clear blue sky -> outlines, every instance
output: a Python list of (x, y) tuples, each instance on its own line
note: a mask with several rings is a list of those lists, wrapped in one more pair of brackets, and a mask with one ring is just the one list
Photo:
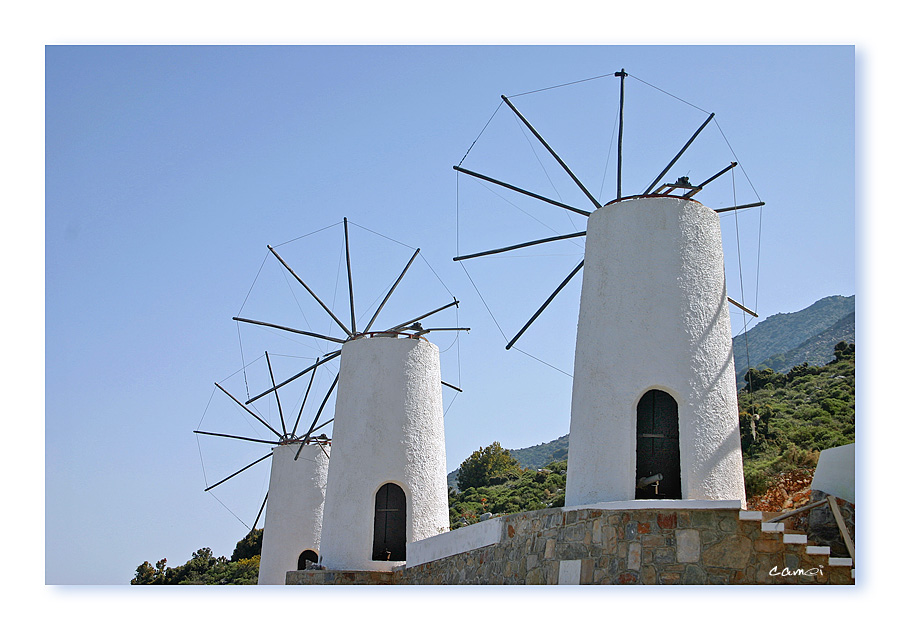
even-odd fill
[[(499, 103), (499, 97), (615, 71), (620, 68), (705, 110), (712, 111), (765, 205), (761, 249), (755, 247), (758, 214), (742, 215), (744, 295), (763, 315), (794, 310), (830, 293), (859, 293), (861, 497), (883, 497), (893, 441), (875, 439), (878, 424), (890, 421), (876, 406), (879, 392), (892, 392), (894, 369), (873, 369), (880, 358), (897, 356), (889, 323), (896, 272), (893, 191), (897, 135), (893, 78), (896, 75), (896, 37), (884, 3), (854, 3), (853, 10), (756, 1), (752, 6), (655, 2), (616, 5), (557, 2), (537, 9), (517, 3), (460, 2), (425, 11), (420, 3), (344, 3), (333, 9), (269, 0), (251, 6), (159, 0), (150, 9), (138, 3), (44, 1), (7, 8), (2, 49), (4, 138), (12, 139), (0, 155), (7, 213), (1, 251), (6, 298), (7, 443), (14, 454), (4, 458), (6, 563), (16, 569), (3, 572), (13, 610), (44, 618), (89, 619), (95, 627), (155, 627), (189, 619), (258, 622), (284, 606), (318, 606), (328, 597), (328, 619), (368, 619), (368, 606), (344, 606), (348, 591), (284, 592), (55, 588), (43, 584), (126, 584), (139, 562), (167, 557), (179, 565), (202, 545), (227, 556), (245, 528), (203, 489), (194, 434), (212, 391), (241, 362), (233, 321), (270, 243), (276, 244), (349, 218), (361, 260), (388, 255), (390, 264), (367, 267), (394, 275), (396, 260), (418, 246), (462, 303), (461, 323), (474, 331), (442, 356), (466, 391), (454, 401), (447, 418), (448, 463), (451, 467), (487, 441), (518, 447), (555, 438), (567, 431), (570, 378), (516, 351), (505, 352), (503, 338), (460, 268), (448, 260), (458, 252), (456, 211), (459, 197), (461, 252), (481, 234), (502, 246), (527, 227), (510, 205), (472, 182), (459, 182), (450, 167), (460, 160)], [(558, 621), (561, 610), (595, 611), (603, 590), (453, 589), (453, 598), (484, 599), (439, 619), (421, 601), (447, 610), (444, 591), (353, 591), (408, 608), (417, 604), (433, 625), (458, 627), (466, 618)], [(571, 254), (467, 264), (507, 336), (575, 263)], [(861, 499), (861, 589), (829, 593), (830, 618), (857, 622), (861, 604), (880, 604), (894, 568), (878, 566), (875, 525), (894, 523), (889, 502)], [(45, 44), (324, 43), (701, 43), (706, 47), (281, 48), (45, 48)], [(551, 138), (596, 191), (607, 160), (611, 103), (585, 99), (582, 115), (596, 111), (582, 142)], [(564, 369), (575, 312), (570, 289), (522, 340), (522, 348)], [(494, 155), (526, 158), (533, 150), (500, 113), (465, 163), (506, 168)], [(646, 616), (663, 611), (667, 625), (692, 622), (698, 603), (680, 590), (652, 611), (645, 606), (646, 590), (616, 591), (617, 604), (631, 595)], [(607, 80), (515, 99), (528, 116), (579, 105), (576, 90), (610, 88)], [(625, 176), (646, 184), (633, 134), (641, 111), (641, 83), (629, 81)], [(691, 591), (739, 628), (746, 590)], [(718, 43), (856, 43), (852, 49), (723, 48)], [(685, 127), (689, 135), (704, 115), (693, 107), (667, 102), (666, 111)], [(795, 614), (795, 592), (765, 601), (766, 610)], [(557, 214), (542, 216), (556, 230), (570, 231), (579, 218)], [(667, 157), (686, 139), (682, 126), (658, 147)], [(365, 245), (365, 227), (405, 245)], [(495, 200), (477, 217), (502, 232), (479, 231), (476, 213), (481, 196)], [(502, 152), (502, 130), (513, 130), (520, 148)], [(446, 295), (433, 279), (420, 285), (432, 292), (423, 301)], [(865, 595), (871, 602), (835, 602), (841, 596)], [(729, 275), (737, 269), (735, 247), (728, 248)], [(335, 288), (335, 251), (326, 290)], [(259, 488), (240, 507), (256, 504)]]
[[(525, 353), (502, 348), (578, 260), (578, 246), (568, 242), (500, 260), (465, 263), (490, 312), (453, 255), (583, 229), (584, 219), (487, 188), (453, 171), (506, 95), (512, 95), (626, 69), (637, 78), (626, 83), (625, 194), (641, 192), (711, 111), (716, 119), (670, 174), (701, 180), (736, 158), (742, 168), (702, 200), (712, 206), (765, 200), (766, 208), (723, 219), (730, 293), (765, 316), (802, 309), (825, 295), (855, 295), (854, 56), (853, 47), (454, 47), (253, 47), (48, 47), (46, 52), (46, 582), (52, 584), (125, 584), (143, 560), (181, 564), (200, 546), (226, 556), (247, 530), (237, 517), (251, 523), (265, 489), (266, 471), (217, 500), (202, 491), (211, 468), (255, 460), (258, 448), (217, 458), (216, 445), (199, 451), (193, 429), (222, 430), (236, 420), (217, 397), (207, 410), (214, 386), (269, 347), (231, 320), (237, 313), (302, 328), (281, 273), (265, 248), (326, 228), (291, 245), (297, 272), (347, 312), (340, 275), (340, 220), (349, 218), (358, 304), (370, 305), (418, 246), (425, 258), (396, 300), (398, 321), (459, 298), (462, 306), (439, 324), (473, 327), (469, 335), (431, 336), (441, 348), (445, 379), (463, 386), (461, 396), (445, 390), (448, 469), (453, 469), (474, 450), (497, 439), (508, 449), (529, 446), (567, 434), (578, 282), (570, 286), (518, 344)], [(610, 77), (515, 98), (520, 109), (605, 203), (614, 197), (614, 156), (607, 166), (619, 85)], [(553, 197), (537, 154), (566, 202), (589, 208), (517, 127), (508, 108), (502, 107), (463, 164)], [(317, 357), (322, 346), (292, 353), (294, 357)], [(744, 322), (739, 311), (732, 311), (737, 333)], [(734, 235), (741, 231), (740, 266)]]

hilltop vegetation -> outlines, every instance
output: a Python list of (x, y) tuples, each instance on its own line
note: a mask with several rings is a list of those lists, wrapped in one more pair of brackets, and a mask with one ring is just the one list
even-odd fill
[(465, 487), (460, 490), (448, 489), (448, 498), (451, 530), (477, 522), (482, 515), (531, 511), (564, 505), (566, 473), (567, 461), (548, 464), (546, 468), (535, 470), (518, 467), (507, 469), (504, 477), (495, 476), (486, 485)]
[(168, 568), (166, 558), (159, 560), (155, 566), (146, 561), (136, 569), (135, 577), (131, 581), (131, 585), (238, 585), (257, 584), (263, 533), (263, 529), (254, 529), (236, 544), (230, 560), (223, 556), (215, 557), (209, 547), (201, 548), (192, 554), (192, 558), (183, 565)]
[(745, 378), (750, 386), (739, 392), (740, 425), (746, 490), (749, 496), (764, 492), (776, 474), (797, 469), (814, 469), (820, 450), (855, 442), (855, 345), (841, 342), (834, 349), (835, 358), (824, 366), (813, 366), (806, 363), (793, 367), (785, 374), (766, 368), (761, 370), (751, 369)]

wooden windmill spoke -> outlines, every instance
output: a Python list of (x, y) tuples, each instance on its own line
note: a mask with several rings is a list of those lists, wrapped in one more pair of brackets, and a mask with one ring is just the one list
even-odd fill
[(336, 316), (327, 306), (311, 289), (286, 263), (271, 246), (267, 246), (269, 250), (273, 253), (278, 260), (310, 294), (345, 332), (348, 336), (353, 334)]
[(444, 381), (441, 381), (441, 384), (454, 390), (458, 392), (464, 391), (460, 388)]
[(448, 304), (433, 310), (425, 314), (388, 329), (391, 332), (397, 331), (411, 324), (443, 310), (459, 304), (458, 300), (454, 299), (454, 301)]
[(728, 301), (728, 302), (749, 314), (754, 318), (758, 318), (758, 314), (731, 298), (726, 296)]
[(208, 491), (227, 481), (250, 468), (251, 467), (261, 462), (274, 454), (272, 450), (268, 454), (251, 463), (225, 478), (214, 484), (206, 488), (204, 491)]
[(331, 418), (331, 419), (321, 424), (316, 426), (312, 431), (316, 431), (333, 422), (334, 422), (334, 418)]
[(469, 331), (472, 329), (468, 327), (437, 327), (431, 328), (431, 327), (421, 331), (421, 332), (417, 334), (423, 335), (431, 332), (440, 331)]
[(516, 115), (527, 127), (531, 132), (551, 154), (565, 171), (573, 180), (593, 204), (595, 208), (599, 208), (601, 204), (597, 202), (588, 190), (550, 146), (540, 135), (536, 130), (515, 107), (506, 96), (501, 95), (502, 100), (509, 106)]
[(249, 404), (285, 385), (304, 375), (318, 366), (335, 358), (340, 355), (340, 350), (331, 353), (316, 361), (315, 365), (306, 368), (288, 379), (248, 400), (245, 404)]
[(513, 338), (507, 345), (505, 349), (509, 350), (518, 339), (537, 318), (545, 309), (556, 296), (585, 264), (583, 259), (569, 274), (537, 311), (528, 321), (525, 325)]
[(357, 332), (356, 326), (355, 309), (353, 294), (353, 288), (351, 271), (350, 258), (348, 227), (347, 217), (343, 218), (344, 230), (346, 259), (348, 280), (351, 321), (351, 327), (352, 333), (354, 336)]
[(757, 202), (748, 204), (732, 206), (723, 208), (715, 209), (713, 210), (718, 213), (736, 210), (746, 209), (755, 207), (759, 207), (765, 205), (765, 202)]
[(217, 387), (227, 395), (237, 404), (242, 408), (272, 431), (276, 435), (280, 438), (283, 436), (280, 434), (264, 420), (243, 404), (238, 400), (231, 394), (220, 385), (216, 382), (215, 385)]
[(307, 400), (313, 383), (317, 367), (318, 367), (318, 361), (313, 367), (313, 368), (309, 383), (302, 402), (294, 425), (292, 429), (291, 435), (296, 435), (296, 431)]
[(315, 425), (319, 418), (326, 404), (337, 384), (339, 376), (339, 372), (335, 377), (326, 395), (323, 400), (317, 413), (310, 426), (310, 428), (302, 440), (299, 448), (294, 458), (295, 462), (298, 459), (299, 455), (314, 429)]
[(257, 526), (263, 510), (266, 504), (268, 497), (268, 491), (265, 496), (259, 511), (252, 527), (250, 531), (256, 530)]
[(623, 67), (620, 71), (615, 73), (615, 76), (620, 78), (620, 92), (619, 113), (618, 136), (617, 165), (617, 199), (621, 199), (622, 195), (622, 170), (623, 148), (624, 114), (624, 98), (625, 78), (628, 76)]
[(644, 192), (643, 194), (649, 194), (653, 188), (665, 175), (669, 170), (687, 149), (705, 127), (711, 121), (715, 114), (711, 113), (709, 116), (677, 154)]
[(711, 177), (696, 186), (694, 190), (687, 194), (686, 197), (691, 197), (698, 192), (705, 186), (722, 175), (734, 168), (739, 164), (736, 162), (731, 162), (729, 166), (726, 167)]
[(490, 177), (455, 165), (453, 169), (457, 171), (483, 180), (506, 188), (525, 195), (568, 210), (584, 216), (590, 216), (590, 212), (582, 210), (515, 186)]
[(326, 426), (334, 421), (334, 418), (331, 418), (331, 419), (321, 424), (314, 427), (310, 432), (310, 434)]
[(363, 333), (367, 333), (369, 331), (375, 320), (408, 270), (416, 257), (421, 250), (417, 248), (401, 273), (388, 292), (375, 312), (368, 324), (363, 331)]
[(346, 340), (307, 331), (300, 330), (276, 324), (243, 318), (234, 316), (232, 320), (240, 322), (269, 327), (294, 333), (317, 338), (337, 343), (344, 343)]
[(506, 252), (535, 245), (572, 238), (586, 236), (586, 231), (580, 232), (546, 238), (510, 246), (477, 253), (454, 257), (452, 261), (460, 261), (483, 256)]
[(265, 440), (227, 434), (208, 432), (197, 430), (193, 433), (221, 437), (229, 438), (259, 443), (272, 444), (280, 444), (280, 441)]
[[(283, 412), (277, 388), (274, 390), (275, 395), (281, 423), (283, 432), (282, 435), (285, 436), (287, 435), (286, 426), (285, 427)], [(268, 353), (266, 350), (265, 355), (273, 387), (276, 385), (274, 375)]]

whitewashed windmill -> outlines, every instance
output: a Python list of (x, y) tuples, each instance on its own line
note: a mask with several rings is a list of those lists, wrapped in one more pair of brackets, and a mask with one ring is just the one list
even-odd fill
[(671, 184), (658, 185), (713, 117), (712, 113), (644, 192), (626, 197), (622, 192), (622, 122), (625, 70), (613, 74), (620, 79), (617, 198), (602, 205), (506, 96), (501, 98), (584, 194), (594, 208), (586, 211), (457, 165), (459, 172), (587, 217), (586, 230), (453, 258), (465, 260), (571, 238), (586, 237), (584, 257), (506, 346), (509, 350), (578, 272), (584, 269), (576, 344), (570, 427), (566, 502), (567, 506), (647, 498), (672, 499), (745, 500), (728, 303), (755, 314), (727, 296), (719, 213), (764, 205), (760, 202), (711, 210), (693, 199), (703, 188), (738, 165), (733, 162), (695, 187), (684, 177)]
[[(292, 428), (288, 427), (282, 402), (284, 394), (274, 390), (281, 430), (277, 428), (279, 422), (267, 421), (252, 405), (257, 398), (242, 403), (220, 383), (215, 384), (218, 391), (225, 393), (244, 412), (271, 432), (273, 439), (262, 439), (252, 436), (196, 430), (195, 434), (270, 445), (268, 453), (220, 480), (207, 486), (204, 491), (211, 491), (264, 461), (271, 459), (271, 465), (268, 490), (250, 529), (255, 531), (265, 509), (264, 530), (258, 584), (283, 584), (286, 571), (305, 567), (307, 559), (314, 562), (318, 559), (321, 524), (331, 439), (324, 434), (313, 436), (314, 432), (327, 426), (331, 421), (319, 422), (328, 396), (319, 405), (310, 430), (302, 438), (298, 434), (298, 427), (305, 410), (312, 408), (307, 404), (317, 368), (323, 361), (318, 361), (310, 368), (302, 371), (298, 376), (312, 372)], [(275, 378), (269, 353), (265, 352), (265, 357), (269, 375), (274, 388)], [(297, 457), (302, 446), (308, 446), (301, 457)]]
[[(273, 377), (271, 387), (247, 400), (247, 405), (279, 390), (303, 375), (339, 358), (340, 367), (305, 434), (289, 432), (287, 442), (275, 447), (260, 571), (260, 583), (284, 583), (285, 571), (306, 567), (298, 565), (296, 524), (300, 522), (299, 514), (315, 510), (320, 537), (309, 559), (337, 569), (385, 569), (405, 560), (405, 544), (449, 530), (443, 417), (442, 386), (459, 389), (442, 381), (438, 348), (424, 337), (431, 332), (469, 330), (457, 327), (425, 327), (421, 321), (458, 304), (457, 300), (387, 328), (373, 328), (378, 317), (420, 252), (416, 249), (364, 327), (358, 327), (351, 269), (348, 223), (344, 218), (344, 246), (350, 314), (349, 325), (339, 318), (271, 246), (268, 250), (346, 335), (341, 337), (235, 316), (236, 321), (340, 344), (340, 348), (321, 357), (317, 362), (278, 384)], [(335, 392), (334, 419), (321, 423), (321, 411)], [(314, 438), (312, 434), (333, 421), (332, 438)], [(315, 455), (305, 468), (296, 464), (311, 455)], [(319, 487), (325, 500), (320, 502)]]

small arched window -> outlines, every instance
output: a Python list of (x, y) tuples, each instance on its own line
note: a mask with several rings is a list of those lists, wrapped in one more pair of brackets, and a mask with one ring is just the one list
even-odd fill
[(672, 396), (662, 390), (650, 390), (641, 397), (637, 407), (637, 431), (636, 484), (635, 499), (681, 499), (680, 455), (678, 425), (678, 404)]
[(373, 552), (372, 559), (378, 561), (400, 561), (405, 560), (406, 540), (406, 497), (402, 487), (392, 483), (386, 483), (380, 487), (376, 494), (375, 503)]
[(308, 549), (302, 552), (299, 557), (297, 566), (298, 570), (305, 570), (307, 567), (307, 562), (314, 564), (318, 563), (318, 556), (316, 552), (312, 550)]

